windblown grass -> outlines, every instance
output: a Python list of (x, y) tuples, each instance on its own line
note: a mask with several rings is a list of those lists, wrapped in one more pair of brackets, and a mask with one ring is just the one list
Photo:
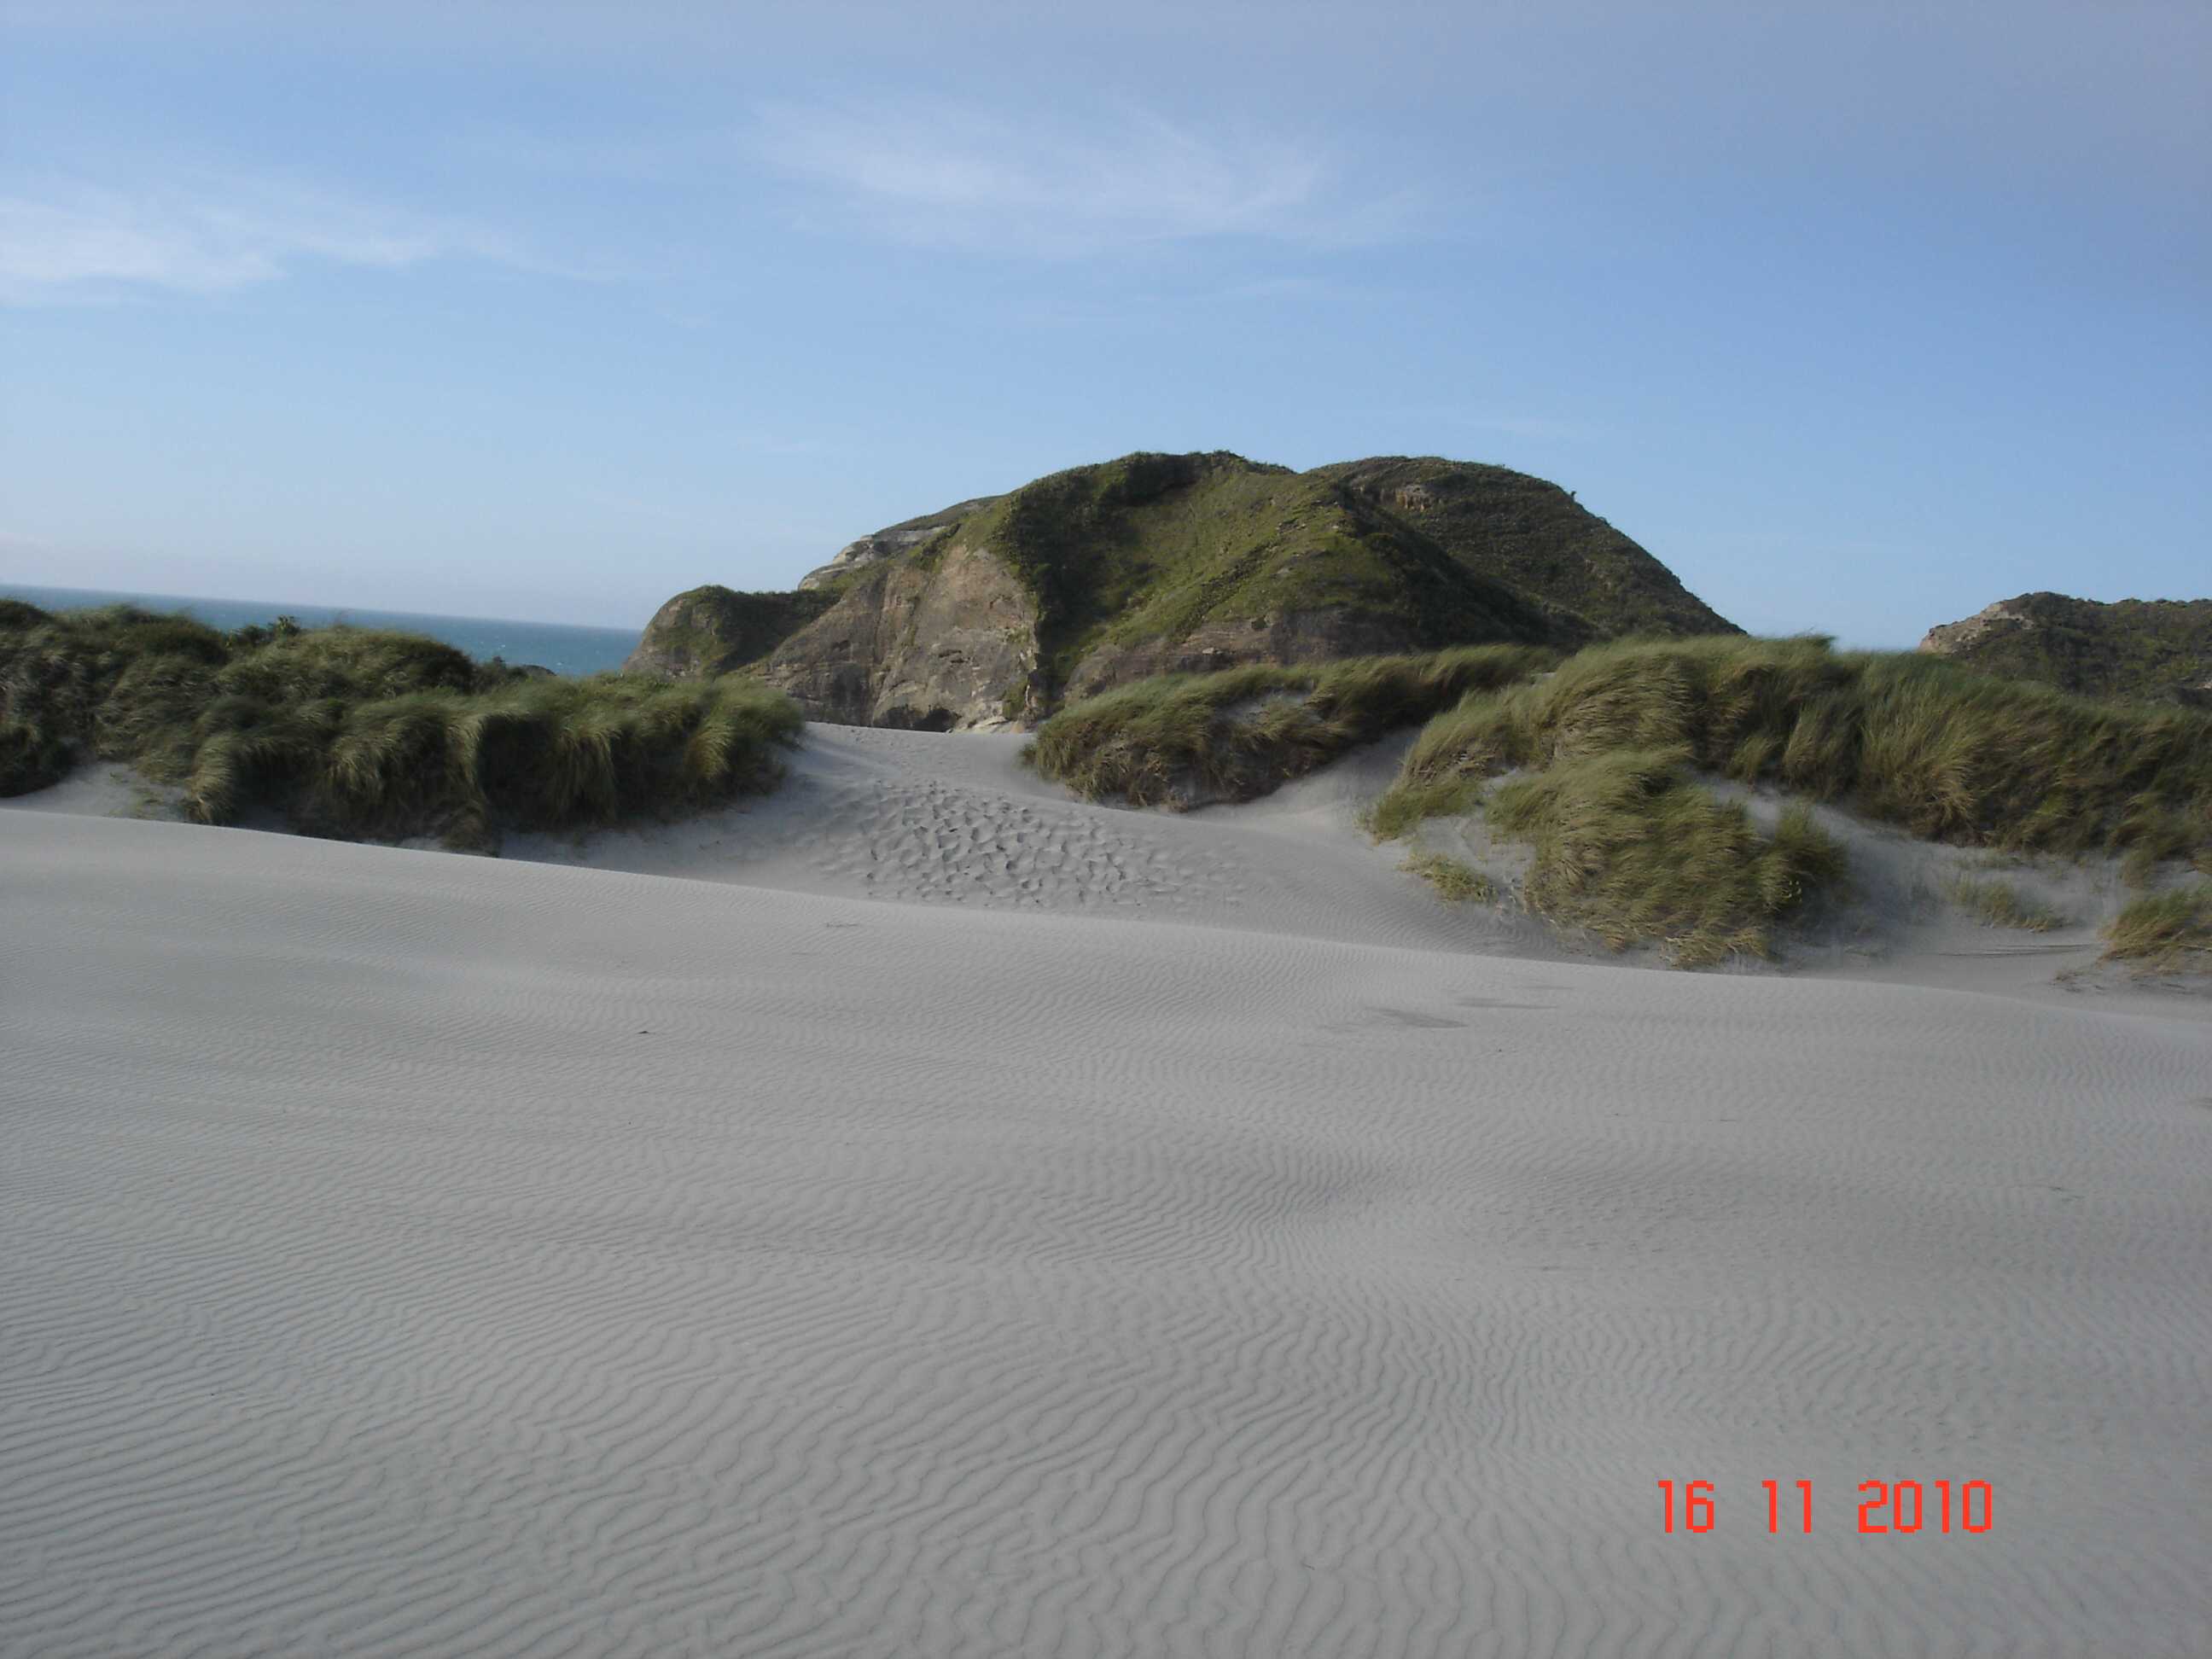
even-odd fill
[(2040, 933), (2064, 925), (2065, 918), (2023, 897), (2017, 888), (2007, 883), (1962, 878), (1953, 884), (1952, 896), (1967, 912), (1986, 926), (2008, 927)]
[(2212, 860), (2212, 715), (2185, 709), (2089, 702), (2037, 685), (1981, 675), (1922, 654), (1836, 653), (1822, 640), (1706, 639), (1605, 644), (1580, 652), (1545, 678), (1469, 696), (1430, 721), (1407, 756), (1397, 784), (1373, 815), (1382, 833), (1399, 833), (1423, 816), (1465, 809), (1468, 783), (1515, 768), (1535, 770), (1603, 755), (1670, 751), (1692, 769), (1838, 801), (1925, 838), (2024, 851), (2123, 853), (2136, 880), (2167, 859)]
[(1423, 852), (1410, 855), (1400, 867), (1426, 880), (1443, 899), (1452, 902), (1490, 902), (1497, 896), (1496, 884), (1490, 878), (1461, 861), (1440, 854)]
[(253, 629), (227, 635), (189, 620), (121, 608), (49, 616), (27, 606), (0, 613), (0, 794), (41, 787), (90, 755), (131, 763), (152, 779), (181, 785), (187, 815), (210, 824), (230, 822), (253, 808), (276, 808), (311, 833), (394, 838), (434, 833), (459, 846), (494, 847), (502, 830), (583, 828), (635, 816), (673, 816), (774, 784), (778, 748), (795, 739), (801, 716), (787, 698), (741, 677), (678, 684), (611, 675), (568, 681), (475, 663), (456, 649), (416, 635), (347, 629)]
[(1688, 780), (1682, 750), (1635, 749), (1575, 758), (1498, 786), (1486, 805), (1493, 829), (1534, 844), (1534, 858), (1522, 891), (1529, 908), (1554, 922), (1587, 929), (1616, 951), (1638, 943), (1659, 941), (1676, 966), (1705, 966), (1732, 954), (1770, 956), (1773, 927), (1813, 893), (1844, 878), (1843, 848), (1818, 828), (1802, 804), (1786, 810), (1771, 838), (1758, 834), (1741, 805), (1721, 800)]
[(2139, 973), (2212, 972), (2212, 882), (2140, 898), (2130, 902), (2102, 930), (2107, 943), (2106, 959), (2130, 961)]
[(1024, 753), (1040, 772), (1090, 799), (1118, 798), (1142, 805), (1252, 799), (1390, 730), (1415, 724), (1469, 694), (1509, 685), (1552, 665), (1557, 654), (1533, 646), (1493, 645), (1454, 648), (1427, 654), (1354, 659), (1303, 666), (1254, 665), (1208, 674), (1165, 676), (1138, 682), (1074, 705), (1044, 722)]

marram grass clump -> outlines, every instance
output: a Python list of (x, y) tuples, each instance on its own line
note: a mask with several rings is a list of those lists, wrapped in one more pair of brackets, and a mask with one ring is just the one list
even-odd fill
[(1497, 887), (1491, 878), (1464, 863), (1447, 855), (1431, 852), (1419, 852), (1409, 856), (1400, 867), (1426, 880), (1442, 899), (1455, 902), (1490, 902), (1497, 897)]
[(2033, 684), (1978, 674), (1920, 653), (1834, 653), (1824, 641), (1720, 638), (1602, 644), (1568, 658), (1554, 673), (1492, 693), (1476, 692), (1430, 720), (1407, 756), (1397, 783), (1372, 814), (1378, 830), (1398, 834), (1424, 816), (1466, 810), (1468, 785), (1494, 775), (1613, 754), (1668, 750), (1693, 769), (1839, 802), (1926, 838), (2020, 851), (2124, 854), (2129, 877), (2141, 881), (2166, 860), (2212, 865), (2212, 714), (2180, 708), (2092, 702)]
[(2102, 929), (2106, 943), (2106, 958), (2130, 963), (2139, 974), (2212, 973), (2212, 882), (2136, 899)]
[(1689, 780), (1681, 750), (1630, 750), (1572, 759), (1497, 786), (1486, 805), (1492, 829), (1533, 845), (1534, 858), (1522, 890), (1528, 908), (1555, 923), (1585, 929), (1614, 951), (1655, 942), (1678, 967), (1705, 966), (1734, 954), (1768, 957), (1776, 926), (1815, 893), (1842, 883), (1846, 868), (1843, 848), (1817, 826), (1802, 804), (1784, 811), (1771, 836), (1759, 834), (1741, 805), (1722, 800)]
[(586, 828), (634, 817), (674, 816), (772, 786), (781, 770), (776, 751), (796, 739), (801, 716), (787, 697), (742, 676), (678, 684), (615, 674), (570, 681), (482, 664), (434, 640), (377, 630), (276, 627), (224, 635), (184, 617), (163, 617), (124, 607), (51, 616), (26, 606), (0, 613), (0, 794), (51, 784), (85, 757), (126, 761), (153, 779), (181, 786), (185, 812), (200, 823), (227, 823), (255, 809), (278, 810), (309, 833), (381, 839), (434, 835), (458, 847), (495, 848), (502, 830)]
[(1183, 806), (1211, 800), (1237, 801), (1256, 798), (1395, 728), (1413, 725), (1472, 692), (1492, 690), (1524, 679), (1556, 662), (1556, 653), (1528, 645), (1463, 647), (1425, 654), (1352, 659), (1301, 666), (1254, 665), (1208, 673), (1163, 676), (1121, 687), (1073, 706), (1044, 722), (1024, 753), (1040, 772), (1090, 799), (1117, 798), (1139, 805)]
[(1951, 896), (1967, 913), (1985, 926), (2007, 927), (2040, 933), (2066, 925), (2064, 917), (2024, 897), (2016, 887), (2003, 882), (1963, 878), (1952, 884)]

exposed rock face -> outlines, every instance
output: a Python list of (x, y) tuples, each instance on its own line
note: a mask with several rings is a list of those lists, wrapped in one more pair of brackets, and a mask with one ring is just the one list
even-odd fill
[(999, 499), (993, 495), (963, 501), (938, 513), (911, 520), (860, 538), (841, 549), (829, 562), (814, 569), (800, 579), (798, 586), (800, 591), (814, 591), (899, 554), (913, 550), (963, 519)]
[(790, 693), (815, 720), (934, 729), (1036, 721), (1062, 702), (1150, 675), (1516, 640), (1571, 647), (1620, 634), (1735, 632), (1646, 551), (1553, 485), (1505, 469), (1429, 459), (1385, 458), (1298, 472), (1215, 453), (1137, 456), (1043, 477), (1006, 495), (977, 497), (856, 540), (782, 596), (696, 588), (662, 607), (629, 662), (637, 671), (689, 677), (746, 666)]
[(1971, 617), (1930, 629), (1918, 648), (1988, 672), (2038, 680), (2081, 695), (2172, 701), (2212, 707), (2212, 599), (2096, 602), (2046, 592), (2026, 594), (1992, 605)]
[(984, 549), (956, 538), (927, 562), (876, 562), (849, 582), (830, 610), (780, 644), (762, 666), (763, 676), (793, 696), (811, 719), (930, 731), (1002, 725), (1027, 713), (1036, 655), (1036, 605), (1011, 570)]

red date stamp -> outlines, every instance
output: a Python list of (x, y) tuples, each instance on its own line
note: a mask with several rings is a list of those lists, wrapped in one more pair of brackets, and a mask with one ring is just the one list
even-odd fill
[[(1956, 1484), (1950, 1480), (1869, 1480), (1858, 1484), (1856, 1529), (1860, 1534), (1984, 1534), (1993, 1526), (1993, 1492), (1990, 1482), (1976, 1480)], [(1719, 1510), (1713, 1481), (1678, 1482), (1663, 1479), (1657, 1483), (1662, 1499), (1662, 1531), (1702, 1534), (1714, 1530)], [(1761, 1482), (1767, 1533), (1809, 1534), (1814, 1529), (1813, 1483), (1803, 1479), (1786, 1483), (1770, 1479)]]

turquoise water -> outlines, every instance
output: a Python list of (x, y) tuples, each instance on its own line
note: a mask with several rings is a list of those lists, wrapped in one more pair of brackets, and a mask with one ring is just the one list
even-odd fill
[(224, 631), (271, 621), (279, 614), (290, 615), (306, 627), (344, 623), (362, 627), (398, 629), (434, 637), (484, 661), (498, 655), (512, 665), (535, 664), (562, 675), (584, 675), (617, 668), (639, 641), (641, 629), (593, 628), (530, 622), (162, 595), (40, 587), (0, 583), (0, 597), (16, 597), (50, 611), (129, 603), (157, 611), (183, 611)]

